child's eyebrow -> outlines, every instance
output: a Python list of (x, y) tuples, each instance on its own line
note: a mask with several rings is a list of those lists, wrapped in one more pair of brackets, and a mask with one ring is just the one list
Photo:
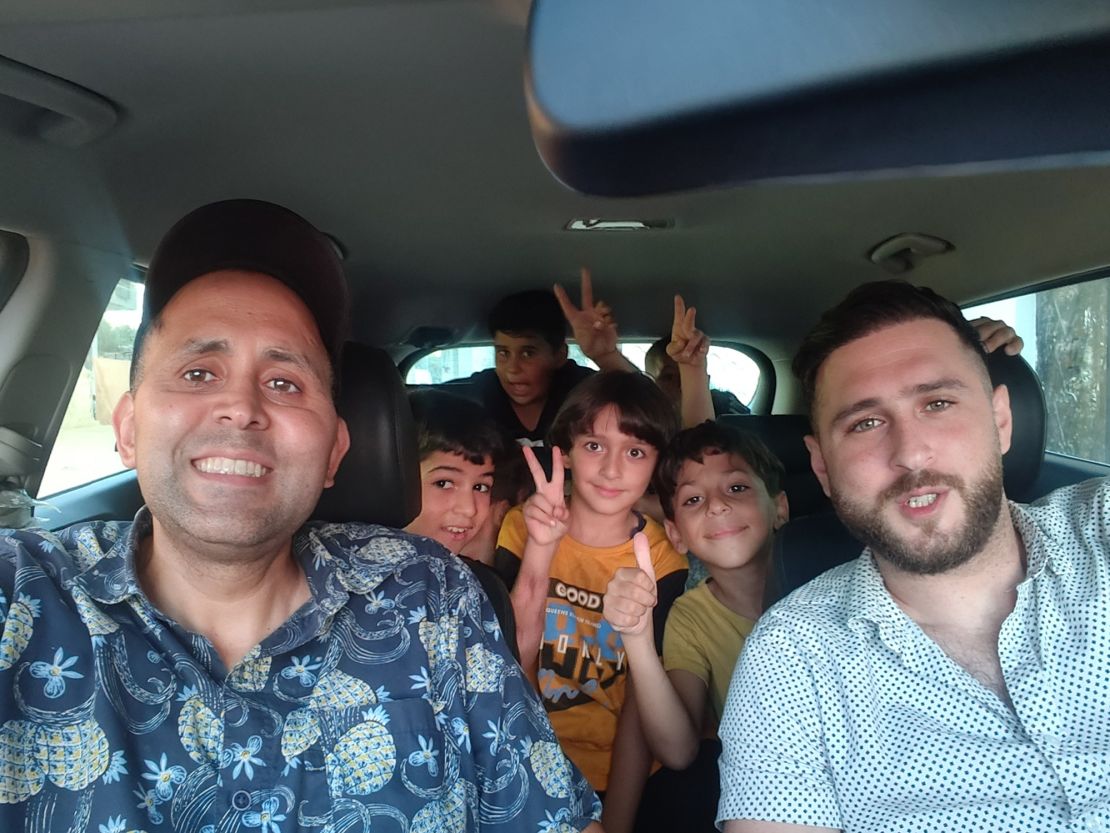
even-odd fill
[[(461, 473), (464, 471), (461, 467), (442, 464), (434, 467), (428, 470), (429, 474), (436, 472), (444, 471), (456, 473)], [(484, 477), (486, 476), (493, 477), (496, 469), (492, 468), (485, 470), (479, 476)]]

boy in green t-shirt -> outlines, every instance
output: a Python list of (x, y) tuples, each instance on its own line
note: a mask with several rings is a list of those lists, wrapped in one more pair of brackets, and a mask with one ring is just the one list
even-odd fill
[(762, 599), (774, 532), (788, 519), (788, 504), (783, 488), (784, 466), (755, 435), (709, 421), (679, 433), (661, 456), (654, 479), (665, 516), (666, 533), (678, 552), (692, 551), (706, 565), (710, 577), (674, 601), (666, 623), (662, 662), (655, 652), (652, 637), (653, 608), (656, 602), (655, 581), (639, 535), (634, 542), (639, 566), (617, 569), (602, 601), (605, 619), (622, 635), (644, 735), (654, 756), (670, 769), (683, 769), (695, 759), (707, 724), (715, 727), (720, 718), (729, 680), (742, 645), (762, 611)]

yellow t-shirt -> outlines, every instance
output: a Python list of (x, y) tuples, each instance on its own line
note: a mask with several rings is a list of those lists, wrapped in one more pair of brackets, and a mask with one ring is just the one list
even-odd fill
[[(540, 692), (550, 720), (565, 753), (579, 768), (596, 790), (606, 791), (613, 742), (626, 689), (627, 665), (620, 635), (603, 619), (602, 600), (609, 581), (618, 567), (636, 566), (631, 540), (610, 548), (587, 547), (567, 535), (561, 541), (551, 565), (544, 631), (541, 643), (538, 677)], [(657, 580), (688, 567), (686, 558), (674, 550), (660, 525), (647, 517), (644, 528), (650, 542), (652, 562)], [(528, 535), (520, 506), (505, 515), (497, 546), (521, 558)]]
[(672, 607), (665, 626), (663, 649), (663, 665), (667, 671), (679, 669), (690, 672), (705, 682), (708, 688), (712, 717), (715, 725), (719, 724), (733, 670), (742, 647), (755, 625), (753, 621), (730, 610), (715, 597), (707, 585), (708, 578), (678, 598)]

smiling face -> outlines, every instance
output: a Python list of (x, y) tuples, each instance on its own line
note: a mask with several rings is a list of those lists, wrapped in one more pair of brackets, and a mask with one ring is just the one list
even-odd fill
[(137, 470), (141, 490), (153, 516), (156, 538), (161, 531), (193, 550), (226, 560), (242, 550), (289, 546), (293, 532), (308, 518), (323, 488), (330, 485), (349, 443), (345, 424), (337, 417), (330, 391), (330, 366), (315, 321), (297, 295), (278, 281), (259, 274), (228, 270), (197, 278), (181, 289), (163, 309), (159, 325), (150, 331), (143, 352), (142, 376), (135, 390), (122, 398), (113, 417), (119, 451), (124, 464)]
[(572, 485), (572, 512), (575, 501), (596, 514), (610, 516), (628, 512), (646, 490), (658, 457), (658, 451), (648, 442), (620, 431), (620, 415), (615, 405), (609, 405), (599, 411), (591, 430), (574, 438), (566, 460), (573, 474)]
[(545, 402), (550, 387), (552, 375), (567, 361), (567, 348), (565, 344), (559, 349), (554, 348), (538, 334), (520, 334), (514, 335), (498, 330), (494, 335), (495, 371), (507, 396), (515, 405), (523, 407)]
[(763, 482), (742, 457), (709, 449), (702, 453), (702, 463), (690, 458), (684, 462), (678, 476), (674, 498), (674, 520), (665, 521), (668, 537), (680, 552), (691, 551), (707, 564), (725, 569), (735, 569), (770, 555), (774, 531), (788, 519), (786, 495), (782, 492), (772, 498)]
[(1011, 424), (1008, 397), (1004, 386), (992, 391), (983, 361), (961, 342), (950, 326), (936, 319), (919, 319), (881, 329), (832, 351), (817, 374), (814, 420), (817, 436), (806, 438), (813, 468), (844, 524), (886, 561), (907, 572), (930, 575), (955, 568), (979, 554), (1003, 521), (1001, 455), (1009, 446)]
[(437, 450), (421, 460), (421, 513), (404, 530), (433, 539), (457, 555), (477, 534), (490, 513), (490, 497), (494, 476), (494, 466), (489, 456), (477, 465), (458, 453)]

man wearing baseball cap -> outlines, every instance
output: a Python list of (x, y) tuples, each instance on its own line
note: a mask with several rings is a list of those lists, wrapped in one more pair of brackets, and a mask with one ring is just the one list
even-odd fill
[(332, 242), (301, 217), (272, 203), (234, 199), (198, 208), (169, 230), (149, 264), (143, 324), (136, 339), (131, 385), (112, 417), (120, 456), (136, 472), (146, 505), (131, 522), (89, 522), (53, 534), (40, 530), (0, 531), (0, 830), (290, 831), (295, 829), (506, 830), (595, 827), (600, 807), (581, 775), (564, 759), (535, 695), (493, 625), (494, 613), (465, 568), (427, 540), (372, 525), (306, 523), (324, 488), (330, 485), (351, 440), (332, 398), (349, 312), (346, 282)]

